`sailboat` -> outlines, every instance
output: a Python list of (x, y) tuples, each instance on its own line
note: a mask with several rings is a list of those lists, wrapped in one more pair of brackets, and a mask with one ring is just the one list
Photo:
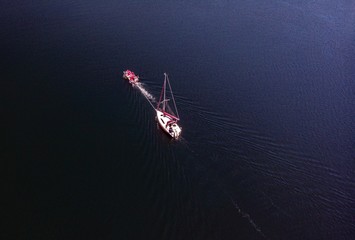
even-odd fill
[[(177, 124), (180, 119), (176, 106), (175, 100), (172, 91), (169, 79), (167, 74), (165, 72), (164, 75), (165, 76), (163, 85), (159, 101), (157, 105), (156, 111), (157, 117), (156, 117), (159, 124), (162, 129), (173, 138), (176, 139), (181, 135), (182, 129), (178, 124)], [(174, 112), (167, 102), (171, 100), (172, 100), (175, 109), (176, 115)], [(170, 92), (171, 98), (172, 99), (167, 99), (167, 84), (169, 89), (168, 95)]]

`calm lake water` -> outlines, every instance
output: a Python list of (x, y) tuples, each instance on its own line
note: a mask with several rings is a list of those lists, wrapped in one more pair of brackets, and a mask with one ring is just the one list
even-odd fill
[[(2, 131), (6, 141), (0, 158), (5, 159), (5, 195), (10, 197), (6, 205), (4, 239), (292, 239), (355, 239), (355, 129), (354, 125), (355, 33), (355, 2), (346, 0), (300, 1), (283, 0), (219, 1), (103, 1), (64, 1), (5, 1), (0, 4), (2, 75)], [(183, 127), (182, 139), (173, 142), (157, 126), (153, 110), (139, 88), (134, 88), (122, 79), (122, 70), (131, 69), (140, 75), (143, 89), (153, 97), (152, 102), (158, 99), (165, 72), (169, 73)]]

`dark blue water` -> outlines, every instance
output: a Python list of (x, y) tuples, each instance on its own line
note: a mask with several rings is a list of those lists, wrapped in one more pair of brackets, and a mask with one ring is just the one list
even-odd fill
[[(3, 142), (1, 149), (5, 201), (1, 239), (355, 239), (355, 137), (354, 125), (355, 3), (347, 0), (333, 1), (213, 1), (206, 1), (106, 1), (102, 3), (95, 1), (43, 1), (31, 2), (5, 1), (0, 5), (1, 55), (1, 116)], [(154, 118), (154, 111), (138, 88), (134, 88), (122, 79), (122, 71), (128, 68), (140, 74), (143, 88), (158, 99), (164, 72), (169, 74), (181, 117), (182, 139), (173, 142), (158, 128)]]

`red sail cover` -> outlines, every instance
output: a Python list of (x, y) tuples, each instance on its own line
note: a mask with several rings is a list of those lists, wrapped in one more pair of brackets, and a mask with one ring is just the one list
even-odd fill
[(175, 120), (179, 120), (180, 119), (175, 116), (166, 112), (163, 112), (163, 114), (168, 116)]

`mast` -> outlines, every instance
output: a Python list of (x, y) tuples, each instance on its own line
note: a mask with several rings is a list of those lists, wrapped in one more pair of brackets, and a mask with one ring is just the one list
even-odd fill
[[(162, 109), (161, 106), (162, 102), (163, 104), (163, 108), (165, 111), (165, 103), (164, 105), (165, 97), (165, 89), (164, 91), (165, 85), (165, 78), (164, 81), (161, 92), (160, 97), (158, 102), (157, 107), (158, 110)], [(164, 94), (164, 99), (163, 97)]]
[[(176, 105), (176, 104), (172, 90), (168, 76), (165, 72), (164, 75), (165, 76), (163, 85), (159, 100), (159, 101), (157, 105), (157, 110), (159, 110), (163, 111), (163, 113), (176, 120), (177, 121), (180, 119)], [(166, 83), (168, 83), (168, 85), (171, 95), (176, 113), (177, 117), (173, 115), (175, 114), (173, 110), (169, 108), (173, 113), (169, 114), (170, 113), (166, 112), (166, 102), (170, 100), (171, 99), (166, 99)], [(162, 104), (162, 108), (161, 106)]]
[(166, 75), (165, 73), (166, 77), (169, 87), (171, 94), (175, 109), (177, 116), (178, 120), (180, 118), (178, 112), (176, 105), (176, 104), (172, 90), (169, 79), (168, 78), (167, 73)]
[(163, 85), (164, 89), (164, 93), (163, 104), (163, 110), (165, 113), (166, 102), (165, 104), (166, 100), (166, 83), (167, 75), (168, 74), (164, 73), (165, 78), (164, 79), (164, 87)]

